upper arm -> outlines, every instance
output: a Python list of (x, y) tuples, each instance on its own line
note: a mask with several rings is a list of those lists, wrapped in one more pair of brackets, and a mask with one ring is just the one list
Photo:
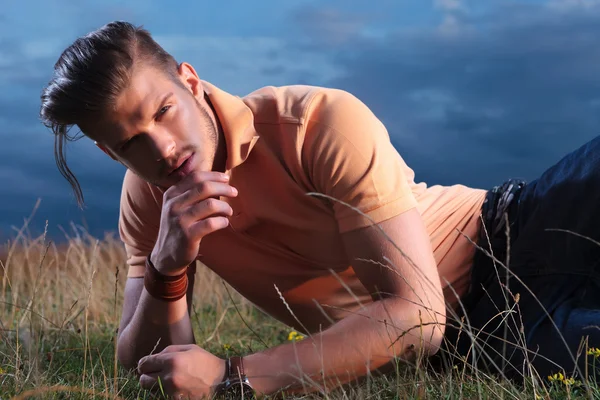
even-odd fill
[(129, 278), (138, 278), (144, 276), (146, 257), (151, 253), (157, 239), (160, 223), (160, 217), (162, 206), (162, 193), (156, 188), (150, 185), (128, 170), (125, 175), (120, 198), (119, 231), (120, 238), (125, 247)]
[(332, 198), (331, 203), (334, 215), (341, 233), (372, 225), (391, 218), (417, 206), (412, 190), (408, 182), (405, 163), (390, 141), (389, 135), (385, 127), (366, 105), (349, 93), (336, 90), (329, 90), (318, 93), (314, 96), (306, 116), (306, 130), (303, 148), (303, 161), (304, 167), (315, 190)]
[(408, 168), (391, 142), (387, 130), (366, 105), (350, 94), (340, 91), (327, 91), (323, 94), (315, 96), (309, 111), (304, 153), (307, 170), (315, 188), (320, 192), (335, 199), (331, 204), (350, 262), (359, 278), (374, 297), (391, 297), (406, 299), (393, 304), (423, 304), (437, 314), (446, 314), (440, 280), (431, 244), (407, 175)]
[(422, 315), (424, 320), (443, 320), (445, 315), (445, 306), (441, 283), (433, 253), (430, 240), (421, 217), (417, 209), (413, 208), (388, 220), (379, 223), (377, 227), (370, 227), (353, 230), (342, 235), (347, 255), (357, 276), (375, 300), (390, 298), (400, 300), (395, 304), (404, 304), (406, 309), (426, 309), (430, 315)]
[(160, 216), (161, 202), (159, 204), (160, 194), (145, 182), (128, 170), (125, 175), (123, 182), (120, 201), (119, 228), (120, 239), (124, 245), (126, 254), (126, 260), (128, 267), (127, 280), (125, 286), (123, 307), (119, 331), (122, 332), (132, 319), (143, 290), (143, 278), (145, 270), (145, 259), (152, 251), (158, 232)]

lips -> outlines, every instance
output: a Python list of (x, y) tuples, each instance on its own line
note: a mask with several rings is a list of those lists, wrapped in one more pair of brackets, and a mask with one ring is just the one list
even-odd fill
[(180, 170), (183, 165), (187, 162), (191, 155), (189, 156), (183, 157), (177, 160), (176, 164), (174, 166), (170, 171), (168, 175), (170, 176), (177, 172), (179, 170)]
[(177, 166), (174, 170), (169, 173), (169, 177), (173, 177), (181, 179), (186, 176), (192, 171), (193, 167), (194, 153), (182, 159), (178, 160)]

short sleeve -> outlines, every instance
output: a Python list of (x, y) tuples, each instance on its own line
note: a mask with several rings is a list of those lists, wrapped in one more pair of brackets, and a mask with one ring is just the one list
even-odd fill
[(398, 215), (418, 205), (409, 184), (404, 170), (405, 164), (397, 151), (393, 146), (385, 127), (367, 106), (354, 96), (344, 91), (332, 89), (324, 89), (316, 93), (308, 106), (305, 118), (305, 134), (302, 154), (304, 167), (316, 191), (348, 204), (333, 201), (332, 208), (341, 233), (379, 223)]
[(162, 206), (162, 194), (159, 189), (149, 184), (127, 169), (123, 182), (120, 203), (119, 230), (120, 237), (125, 247), (128, 267), (128, 277), (143, 277), (145, 270), (145, 259), (152, 252), (157, 238), (160, 224), (160, 214)]

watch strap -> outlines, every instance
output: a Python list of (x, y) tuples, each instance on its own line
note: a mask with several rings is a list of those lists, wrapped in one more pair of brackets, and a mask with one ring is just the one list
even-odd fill
[(250, 399), (255, 399), (256, 397), (254, 390), (247, 377), (245, 371), (242, 357), (237, 356), (233, 357), (230, 357), (226, 359), (224, 375), (225, 375), (222, 381), (215, 388), (215, 394), (218, 396), (227, 396), (231, 390), (238, 390), (239, 385), (244, 386), (245, 390), (251, 391), (251, 395), (247, 393), (247, 397)]
[(227, 374), (228, 378), (233, 380), (243, 378), (245, 375), (243, 362), (243, 358), (239, 356), (234, 356), (229, 358), (227, 364), (228, 368)]

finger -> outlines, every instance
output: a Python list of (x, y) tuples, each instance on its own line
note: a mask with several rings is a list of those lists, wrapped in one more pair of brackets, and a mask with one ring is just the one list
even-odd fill
[(231, 177), (227, 174), (222, 172), (212, 171), (193, 171), (185, 177), (179, 182), (175, 186), (179, 187), (183, 191), (187, 190), (199, 182), (208, 181), (221, 182), (228, 183)]
[[(162, 400), (168, 398), (177, 398), (175, 397), (164, 397), (172, 394), (170, 387), (166, 384), (165, 380), (162, 376), (158, 375), (154, 376), (150, 375), (148, 383), (140, 381), (140, 388), (146, 390), (149, 395), (151, 399)], [(148, 376), (147, 374), (143, 376)], [(152, 383), (152, 379), (154, 380)], [(145, 387), (141, 385), (145, 385)]]
[(209, 198), (200, 202), (190, 205), (184, 214), (184, 218), (192, 221), (193, 222), (213, 216), (223, 216), (225, 217), (233, 215), (233, 210), (229, 204), (221, 200)]
[(158, 372), (162, 370), (164, 366), (164, 360), (160, 352), (159, 354), (151, 355), (141, 358), (138, 363), (138, 372), (140, 375), (143, 374), (155, 372)]
[(210, 198), (218, 199), (222, 196), (227, 197), (236, 197), (238, 193), (234, 187), (226, 183), (210, 181), (203, 181), (196, 184), (180, 195), (173, 199), (176, 204), (181, 207), (204, 200)]
[(209, 171), (193, 171), (185, 177), (180, 181), (168, 189), (165, 193), (166, 194), (171, 197), (175, 197), (185, 192), (190, 189), (196, 184), (200, 182), (209, 181), (225, 183), (229, 182), (230, 177), (226, 174), (221, 172)]
[(229, 219), (225, 217), (219, 216), (214, 217), (210, 217), (199, 221), (193, 224), (188, 228), (190, 233), (191, 237), (198, 238), (202, 238), (209, 234), (225, 228), (229, 225)]
[(160, 388), (158, 381), (159, 374), (155, 373), (151, 373), (147, 374), (142, 374), (139, 379), (139, 381), (140, 387), (146, 390), (150, 390), (155, 391)]

